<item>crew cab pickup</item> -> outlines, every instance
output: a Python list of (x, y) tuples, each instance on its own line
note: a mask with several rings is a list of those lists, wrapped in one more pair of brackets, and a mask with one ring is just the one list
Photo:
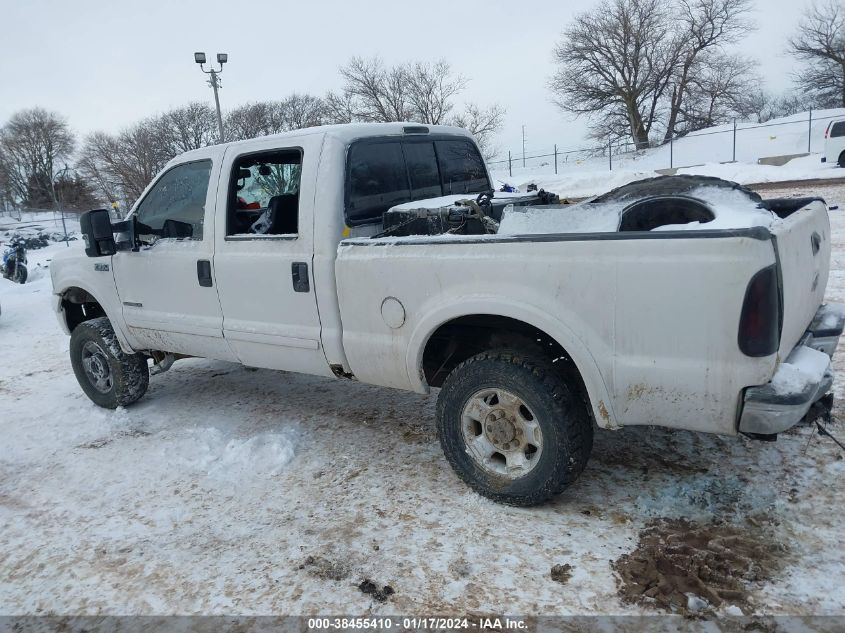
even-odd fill
[(131, 404), (145, 393), (149, 379), (182, 357), (202, 357), (423, 393), (438, 387), (437, 426), (442, 447), (455, 472), (479, 493), (501, 502), (527, 506), (543, 501), (573, 483), (588, 462), (594, 429), (649, 425), (770, 439), (799, 422), (832, 385), (831, 358), (845, 322), (841, 307), (823, 304), (832, 246), (827, 207), (821, 199), (765, 200), (731, 182), (689, 177), (669, 177), (636, 183), (571, 206), (543, 193), (526, 204), (523, 194), (497, 194), (472, 136), (457, 128), (398, 123), (327, 126), (203, 148), (176, 157), (152, 182), (123, 221), (112, 224), (106, 211), (90, 211), (81, 220), (87, 249), (56, 258), (51, 268), (57, 318), (70, 337), (71, 364), (83, 391), (98, 405), (111, 408)]

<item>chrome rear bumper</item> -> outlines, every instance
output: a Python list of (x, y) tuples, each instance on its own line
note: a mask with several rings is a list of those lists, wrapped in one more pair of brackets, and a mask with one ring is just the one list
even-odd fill
[[(785, 391), (777, 389), (774, 384), (788, 372), (796, 373), (794, 368), (781, 365), (770, 383), (746, 389), (739, 424), (739, 432), (763, 435), (773, 435), (791, 428), (805, 416), (812, 405), (826, 394), (833, 384), (834, 375), (829, 359), (823, 372), (803, 382), (798, 389)], [(785, 365), (799, 355), (807, 356), (806, 348), (824, 353), (831, 359), (845, 326), (845, 304), (827, 304), (820, 307), (805, 335), (786, 360)]]

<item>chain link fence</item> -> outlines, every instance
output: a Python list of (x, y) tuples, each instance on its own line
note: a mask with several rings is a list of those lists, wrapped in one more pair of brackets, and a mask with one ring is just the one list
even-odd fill
[(62, 234), (66, 243), (73, 239), (70, 234), (78, 230), (80, 210), (64, 210), (31, 208), (19, 207), (7, 207), (0, 210), (0, 241), (1, 243), (3, 234), (10, 233), (34, 231), (42, 231), (53, 234)]
[[(831, 120), (845, 119), (845, 115), (816, 116), (811, 109), (803, 120), (794, 115), (793, 120), (753, 124), (733, 122), (718, 129), (678, 135), (667, 142), (649, 147), (650, 152), (660, 151), (659, 159), (649, 162), (649, 169), (672, 169), (695, 166), (708, 162), (730, 163), (739, 161), (748, 162), (779, 155), (799, 157), (823, 149), (824, 131)], [(506, 158), (487, 162), (496, 171), (507, 171), (510, 178), (523, 172), (557, 174), (569, 168), (589, 166), (595, 171), (605, 168), (609, 171), (633, 164), (647, 155), (648, 150), (638, 150), (633, 142), (615, 140), (603, 145), (573, 149), (565, 149), (557, 144), (545, 151), (527, 153), (523, 150), (516, 152), (509, 150)], [(768, 139), (774, 141), (781, 137), (779, 145), (796, 148), (794, 152), (775, 151), (762, 155), (753, 155), (756, 147), (765, 142), (765, 134), (751, 132), (772, 129)], [(709, 142), (689, 143), (686, 139), (697, 139), (701, 137), (712, 137)], [(704, 145), (708, 150), (703, 157), (701, 149)]]

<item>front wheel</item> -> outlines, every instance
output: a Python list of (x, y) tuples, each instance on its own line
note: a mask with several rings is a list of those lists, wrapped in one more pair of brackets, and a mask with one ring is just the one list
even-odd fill
[(501, 503), (522, 506), (538, 504), (561, 492), (576, 480), (586, 465), (592, 446), (592, 424), (584, 402), (573, 385), (567, 384), (556, 369), (546, 361), (510, 351), (481, 353), (458, 365), (448, 376), (439, 395), (437, 405), (437, 425), (441, 445), (451, 466), (462, 480), (480, 494)]
[(99, 406), (111, 409), (131, 404), (143, 396), (149, 385), (149, 371), (146, 357), (141, 354), (127, 354), (120, 347), (108, 318), (101, 317), (80, 323), (71, 333), (70, 348), (71, 363), (78, 382), (88, 397)]

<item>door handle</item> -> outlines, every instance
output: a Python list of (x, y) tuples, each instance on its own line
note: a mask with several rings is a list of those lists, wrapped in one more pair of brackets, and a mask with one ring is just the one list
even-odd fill
[(212, 285), (211, 265), (209, 260), (197, 260), (197, 274), (199, 285), (203, 287), (211, 287)]
[(295, 292), (310, 292), (310, 284), (308, 274), (308, 265), (304, 262), (293, 262), (291, 270), (292, 274), (293, 288)]

